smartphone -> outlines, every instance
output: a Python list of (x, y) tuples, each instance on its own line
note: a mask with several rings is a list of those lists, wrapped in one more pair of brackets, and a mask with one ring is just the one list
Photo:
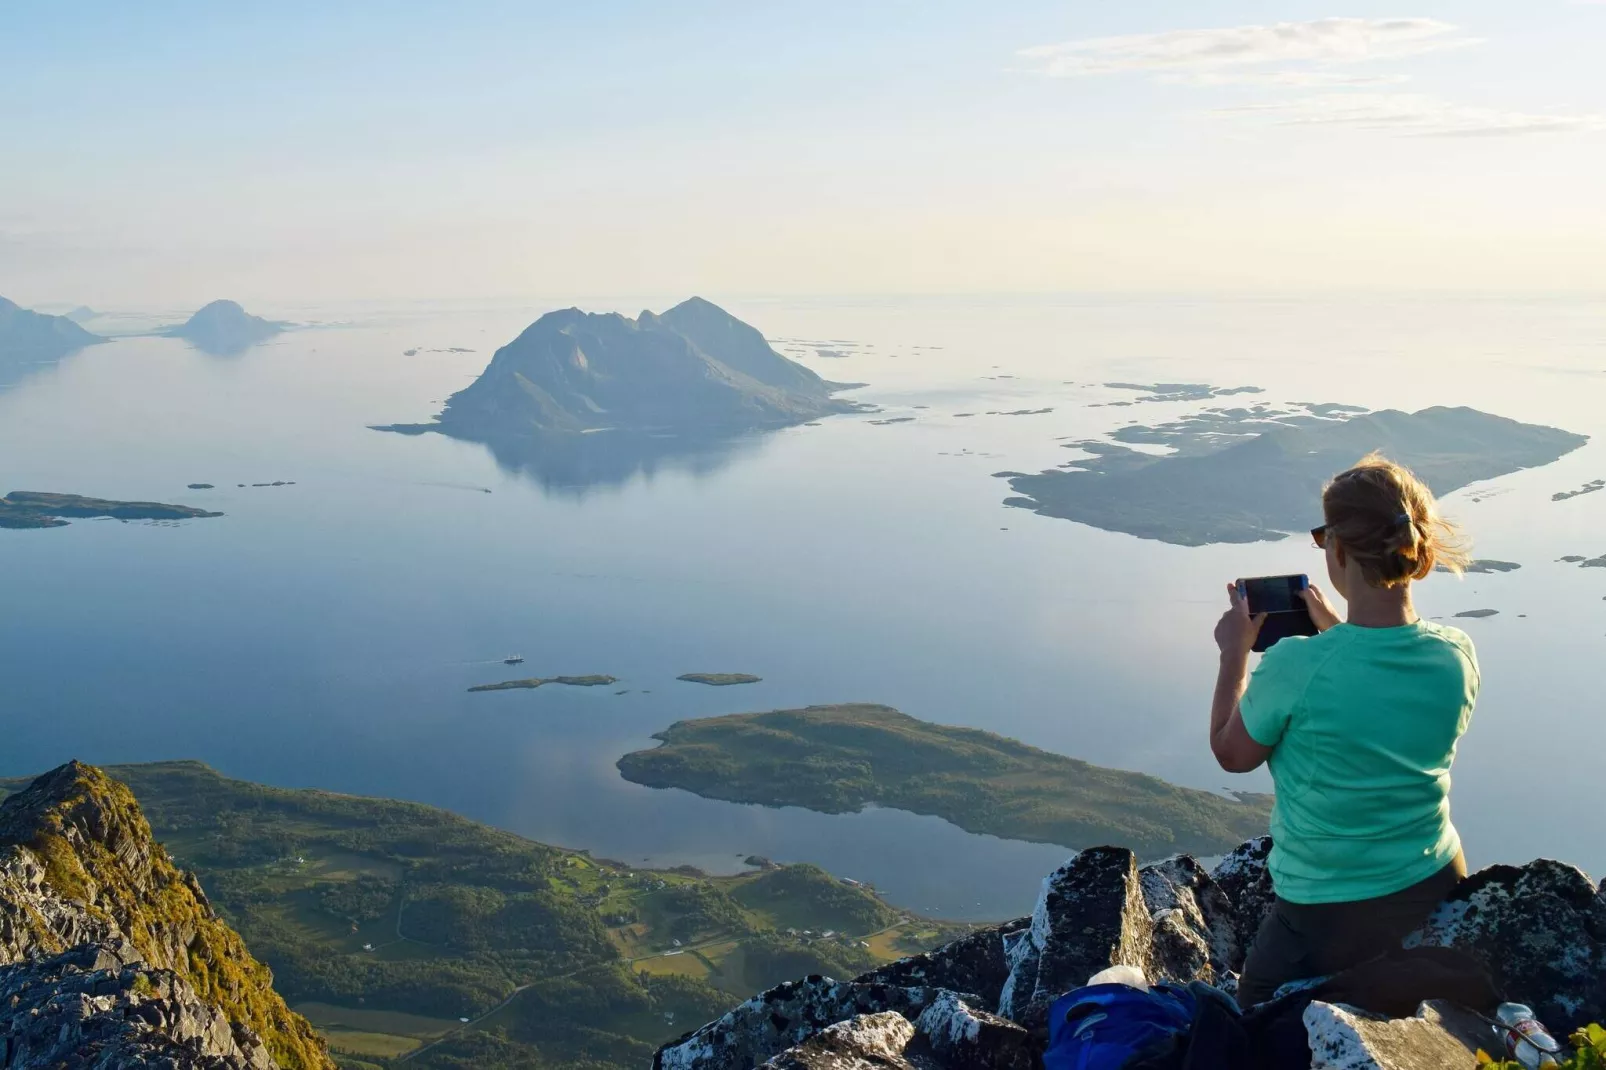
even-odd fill
[(1301, 594), (1309, 587), (1308, 575), (1301, 574), (1240, 579), (1236, 582), (1251, 614), (1267, 613), (1252, 651), (1263, 652), (1280, 640), (1292, 636), (1313, 636), (1319, 633)]

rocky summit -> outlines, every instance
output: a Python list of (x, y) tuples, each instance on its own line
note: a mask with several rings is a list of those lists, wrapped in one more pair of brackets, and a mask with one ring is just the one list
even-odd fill
[(270, 973), (216, 914), (194, 876), (177, 868), (158, 844), (130, 791), (97, 769), (74, 762), (48, 773), (0, 804), (0, 1066), (10, 1070), (63, 1067), (234, 1070), (333, 1070), (321, 1038), (273, 991)]
[[(1264, 837), (1245, 843), (1208, 871), (1192, 857), (1180, 856), (1142, 865), (1125, 849), (1102, 847), (1079, 852), (1046, 878), (1031, 915), (844, 982), (817, 976), (789, 982), (756, 996), (657, 1052), (654, 1070), (1022, 1070), (1041, 1065), (1050, 1003), (1100, 970), (1116, 964), (1138, 967), (1152, 980), (1205, 981), (1232, 992), (1246, 951), (1273, 898), (1266, 863), (1271, 841)], [(1405, 946), (1457, 948), (1482, 961), (1507, 999), (1530, 1005), (1557, 1036), (1606, 1017), (1606, 892), (1572, 866), (1541, 859), (1522, 867), (1495, 866), (1475, 874), (1454, 891)], [(1454, 1007), (1426, 1003), (1415, 1017), (1391, 1020), (1316, 1000), (1303, 1013), (1313, 1067), (1394, 1070), (1473, 1066), (1477, 1046), (1496, 1046), (1485, 1024)]]

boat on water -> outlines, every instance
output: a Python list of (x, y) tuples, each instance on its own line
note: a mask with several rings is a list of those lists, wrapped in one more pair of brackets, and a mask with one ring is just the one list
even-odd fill
[(525, 659), (522, 655), (513, 655), (503, 659), (503, 663), (510, 665), (524, 663)]

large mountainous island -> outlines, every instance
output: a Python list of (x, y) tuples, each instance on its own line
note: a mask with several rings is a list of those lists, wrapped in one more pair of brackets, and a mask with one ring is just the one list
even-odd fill
[(841, 388), (772, 350), (759, 331), (704, 299), (692, 298), (659, 315), (644, 311), (635, 320), (618, 314), (590, 314), (574, 308), (547, 313), (496, 353), (474, 384), (451, 396), (435, 424), (398, 425), (382, 429), (409, 432), (438, 431), (454, 437), (487, 443), (573, 449), (564, 439), (595, 434), (710, 439), (807, 422), (827, 414), (852, 411), (858, 406), (832, 397)]
[(267, 320), (247, 313), (239, 303), (229, 300), (216, 300), (202, 307), (184, 323), (166, 328), (161, 334), (186, 339), (204, 352), (216, 355), (234, 355), (285, 330), (284, 324)]
[[(1040, 474), (1007, 473), (1018, 496), (1004, 503), (1101, 528), (1182, 545), (1273, 540), (1320, 523), (1320, 491), (1328, 478), (1375, 450), (1411, 467), (1441, 496), (1476, 482), (1549, 463), (1587, 443), (1588, 437), (1552, 427), (1524, 423), (1464, 407), (1432, 407), (1412, 413), (1392, 410), (1356, 413), (1351, 406), (1299, 403), (1289, 407), (1215, 408), (1154, 426), (1126, 425), (1105, 438), (1067, 443), (1092, 456)], [(1132, 446), (1168, 446), (1169, 454), (1135, 450)]]
[(22, 308), (10, 300), (0, 297), (0, 382), (6, 382), (11, 373), (24, 371), (28, 366), (53, 362), (86, 346), (106, 341), (103, 337), (89, 332), (68, 317), (43, 314)]

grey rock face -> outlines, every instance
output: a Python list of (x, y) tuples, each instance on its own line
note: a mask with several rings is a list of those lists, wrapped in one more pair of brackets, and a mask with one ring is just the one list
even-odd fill
[[(1048, 1005), (1109, 965), (1135, 965), (1151, 979), (1210, 980), (1230, 991), (1246, 950), (1274, 898), (1267, 869), (1270, 841), (1265, 837), (1243, 844), (1209, 874), (1192, 858), (1178, 857), (1138, 866), (1130, 852), (1113, 848), (1083, 850), (1046, 878), (1032, 916), (879, 969), (847, 985), (817, 977), (777, 987), (659, 1052), (660, 1070), (747, 1070), (771, 1058), (769, 1066), (797, 1070), (1029, 1070), (1040, 1065)], [(1406, 945), (1455, 946), (1485, 960), (1510, 998), (1529, 1004), (1556, 1036), (1606, 1016), (1606, 895), (1575, 868), (1543, 859), (1523, 867), (1497, 866), (1480, 872), (1458, 888)], [(1317, 1070), (1421, 1070), (1471, 1066), (1472, 1051), (1496, 1043), (1486, 1024), (1470, 1013), (1430, 1003), (1414, 1018), (1392, 1021), (1318, 1002), (1305, 1017)], [(855, 1040), (870, 1035), (895, 1038), (878, 1047)], [(909, 1037), (904, 1032), (885, 1012), (913, 1022)]]
[(974, 1009), (952, 992), (942, 995), (922, 1012), (915, 1027), (940, 1066), (969, 1068), (973, 1070), (1032, 1070), (1039, 1062), (1039, 1050), (1023, 1027), (1004, 1018)]
[(272, 1070), (276, 1066), (260, 1040), (244, 1032), (237, 1035), (224, 1015), (201, 1000), (189, 985), (171, 972), (128, 962), (123, 949), (88, 944), (59, 955), (0, 968), (0, 1061), (9, 1070), (28, 1070), (63, 1067), (181, 1070)]
[(1581, 1026), (1606, 1019), (1606, 902), (1581, 870), (1552, 860), (1537, 860), (1521, 867), (1495, 865), (1469, 877), (1435, 911), (1421, 929), (1406, 939), (1407, 946), (1449, 946), (1468, 951), (1483, 960), (1509, 999), (1527, 1004), (1556, 1035), (1564, 1035)]
[(51, 952), (89, 942), (110, 942), (122, 938), (115, 926), (89, 911), (83, 903), (67, 900), (57, 895), (47, 886), (44, 866), (29, 849), (19, 846), (0, 847), (0, 963), (18, 962), (34, 954)]
[(1242, 956), (1247, 953), (1262, 922), (1270, 910), (1275, 899), (1270, 873), (1267, 865), (1272, 845), (1271, 836), (1263, 836), (1247, 841), (1225, 857), (1211, 873), (1211, 878), (1225, 895), (1232, 906), (1232, 930), (1237, 942), (1238, 954), (1231, 969), (1242, 970)]
[(997, 1007), (1012, 966), (1005, 957), (1005, 936), (1025, 930), (1030, 924), (1030, 918), (1021, 918), (999, 927), (982, 930), (930, 952), (905, 958), (862, 975), (854, 980), (858, 983), (878, 983), (902, 986), (926, 986), (970, 993), (980, 998), (982, 1006)]
[(906, 1049), (915, 1034), (915, 1027), (903, 1015), (889, 1011), (855, 1018), (826, 1028), (803, 1043), (762, 1064), (764, 1070), (921, 1070), (920, 1066), (906, 1058)]
[(741, 1004), (717, 1020), (660, 1049), (654, 1060), (655, 1070), (746, 1070), (798, 1045), (827, 1027), (862, 1015), (893, 1011), (912, 1021), (943, 993), (935, 988), (841, 982), (814, 975), (799, 981), (783, 983)]
[(268, 1041), (294, 1066), (334, 1069), (311, 1025), (287, 1009), (240, 938), (215, 915), (193, 876), (177, 869), (155, 841), (130, 791), (95, 768), (72, 762), (44, 775), (0, 803), (0, 1068), (229, 1067), (274, 1068)]
[(1155, 926), (1149, 979), (1164, 979), (1184, 982), (1196, 979), (1211, 981), (1241, 967), (1244, 952), (1237, 936), (1235, 911), (1229, 897), (1196, 860), (1186, 854), (1144, 865), (1139, 869), (1143, 898)]
[(1317, 1001), (1310, 1004), (1303, 1015), (1312, 1053), (1311, 1070), (1472, 1070), (1479, 1046), (1492, 1047), (1492, 1037), (1476, 1030), (1477, 1021), (1465, 1012), (1433, 1003), (1426, 1004), (1415, 1018), (1389, 1020), (1366, 1014), (1347, 1007)]
[(1128, 965), (1148, 970), (1152, 951), (1153, 925), (1143, 897), (1135, 856), (1125, 849), (1102, 847), (1081, 851), (1045, 879), (1027, 931), (1029, 946), (1014, 949), (1019, 960), (1005, 986), (1009, 997), (1008, 1009), (1001, 1008), (1010, 1018), (1034, 1031), (1046, 1028), (1047, 1007), (1056, 997), (1084, 984), (1092, 974), (1113, 965)]

